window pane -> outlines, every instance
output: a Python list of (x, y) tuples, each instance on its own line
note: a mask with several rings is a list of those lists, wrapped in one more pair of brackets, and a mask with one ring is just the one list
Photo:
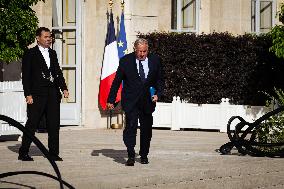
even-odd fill
[(68, 99), (62, 98), (62, 102), (65, 103), (75, 103), (76, 101), (76, 67), (73, 66), (76, 64), (76, 40), (75, 42), (76, 36), (76, 32), (71, 30), (63, 30), (63, 33), (58, 30), (52, 30), (55, 35), (55, 42), (53, 45), (53, 49), (56, 50), (59, 62), (63, 71), (63, 75), (65, 79), (70, 95)]
[(173, 29), (177, 29), (177, 0), (172, 0), (172, 4), (171, 17), (171, 28)]
[(57, 27), (62, 26), (62, 1), (58, 0), (56, 1), (52, 1), (53, 5), (52, 12), (52, 25), (53, 27)]
[(63, 45), (63, 58), (62, 65), (75, 65), (76, 63), (76, 36), (76, 32), (74, 31), (64, 31), (63, 34), (63, 41), (62, 39)]
[(52, 32), (54, 36), (54, 38), (53, 49), (57, 52), (58, 58), (60, 64), (65, 66), (67, 65), (74, 66), (76, 63), (76, 32), (71, 30), (63, 30), (63, 32), (59, 30), (53, 30)]
[(76, 29), (64, 29), (65, 26), (76, 26), (76, 0), (53, 0), (53, 27), (59, 27), (52, 30), (53, 36), (54, 34), (53, 49), (57, 51), (58, 60), (62, 69), (63, 75), (65, 79), (67, 87), (69, 91), (69, 99), (62, 98), (62, 103), (76, 103), (76, 56)]
[(183, 0), (182, 9), (182, 27), (188, 29), (195, 29), (196, 27), (196, 21), (195, 23), (196, 17), (196, 0)]
[(76, 72), (75, 68), (63, 68), (62, 71), (63, 71), (63, 75), (65, 79), (66, 84), (69, 92), (69, 97), (67, 98), (63, 98), (62, 96), (62, 102), (65, 103), (75, 103), (76, 101)]
[(252, 1), (251, 2), (251, 31), (254, 32), (256, 31), (256, 14), (255, 16), (256, 10), (256, 1), (254, 0)]
[(63, 0), (63, 26), (75, 26), (76, 24), (76, 0)]
[(268, 32), (272, 27), (272, 2), (265, 1), (261, 1), (263, 2), (260, 2), (260, 31), (263, 32)]

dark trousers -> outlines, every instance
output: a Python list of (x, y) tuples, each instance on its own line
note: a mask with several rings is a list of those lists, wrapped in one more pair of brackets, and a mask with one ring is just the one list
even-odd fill
[[(30, 132), (34, 135), (37, 128), (44, 113), (46, 114), (46, 125), (48, 133), (48, 145), (49, 151), (51, 155), (59, 155), (59, 140), (60, 118), (60, 98), (57, 89), (53, 86), (49, 87), (46, 87), (46, 95), (33, 95), (33, 104), (27, 105), (27, 113), (28, 119), (25, 126)], [(19, 150), (19, 154), (28, 154), (30, 146), (32, 141), (24, 134), (22, 140), (22, 144)]]
[(145, 157), (148, 155), (150, 146), (150, 142), (152, 137), (152, 130), (153, 120), (152, 113), (144, 113), (141, 109), (137, 108), (135, 108), (130, 112), (126, 113), (126, 126), (123, 132), (123, 139), (124, 143), (127, 147), (128, 157), (133, 158), (135, 157), (135, 152), (134, 148), (136, 144), (136, 139), (138, 123), (138, 119), (139, 117), (140, 129), (140, 149), (139, 154), (141, 157)]

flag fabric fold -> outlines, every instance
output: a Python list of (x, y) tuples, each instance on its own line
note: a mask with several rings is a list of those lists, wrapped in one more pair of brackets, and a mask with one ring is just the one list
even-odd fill
[[(106, 42), (103, 61), (101, 73), (101, 75), (99, 93), (99, 103), (103, 110), (106, 110), (107, 99), (110, 91), (111, 86), (116, 74), (117, 69), (119, 65), (119, 58), (118, 54), (117, 43), (115, 35), (115, 31), (113, 17), (112, 11), (110, 14), (110, 18), (107, 29)], [(117, 93), (116, 102), (118, 102), (121, 100), (121, 86)]]
[(121, 14), (120, 25), (120, 29), (117, 41), (117, 45), (119, 58), (120, 58), (127, 54), (127, 44), (125, 28), (124, 17), (124, 13), (123, 10)]

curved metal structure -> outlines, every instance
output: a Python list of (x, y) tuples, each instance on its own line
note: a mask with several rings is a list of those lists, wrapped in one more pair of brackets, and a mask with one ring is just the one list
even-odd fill
[(28, 137), (32, 140), (32, 141), (45, 156), (49, 161), (53, 168), (57, 176), (57, 177), (54, 176), (43, 172), (33, 171), (23, 171), (13, 172), (1, 173), (0, 175), (0, 179), (3, 178), (10, 176), (12, 176), (22, 174), (36, 174), (48, 177), (58, 181), (60, 185), (60, 187), (61, 189), (65, 188), (62, 186), (64, 185), (71, 189), (74, 189), (74, 187), (68, 183), (62, 180), (60, 171), (59, 170), (57, 165), (53, 159), (51, 157), (48, 151), (45, 147), (35, 135), (30, 134), (29, 130), (27, 129), (21, 124), (15, 120), (7, 116), (3, 115), (0, 114), (0, 120), (7, 122), (10, 126), (14, 126), (15, 127), (21, 131)]
[[(262, 126), (261, 123), (268, 119), (272, 116), (284, 111), (284, 105), (272, 111), (267, 113), (252, 123), (246, 122), (242, 117), (238, 116), (234, 116), (229, 119), (227, 126), (227, 132), (230, 142), (227, 143), (221, 146), (219, 150), (222, 154), (229, 154), (233, 148), (233, 147), (237, 147), (238, 152), (244, 155), (248, 154), (254, 156), (280, 157), (284, 157), (284, 141), (280, 143), (262, 143), (256, 141), (257, 130)], [(232, 130), (231, 127), (232, 122), (236, 120), (240, 122), (235, 126), (235, 130)], [(273, 146), (274, 150), (268, 150), (272, 148)], [(245, 129), (246, 125), (248, 127)]]

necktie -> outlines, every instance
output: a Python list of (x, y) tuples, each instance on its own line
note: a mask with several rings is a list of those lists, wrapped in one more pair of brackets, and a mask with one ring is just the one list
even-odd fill
[(145, 78), (145, 74), (142, 63), (141, 64), (141, 60), (139, 60), (139, 74), (142, 81), (144, 83), (146, 79)]

